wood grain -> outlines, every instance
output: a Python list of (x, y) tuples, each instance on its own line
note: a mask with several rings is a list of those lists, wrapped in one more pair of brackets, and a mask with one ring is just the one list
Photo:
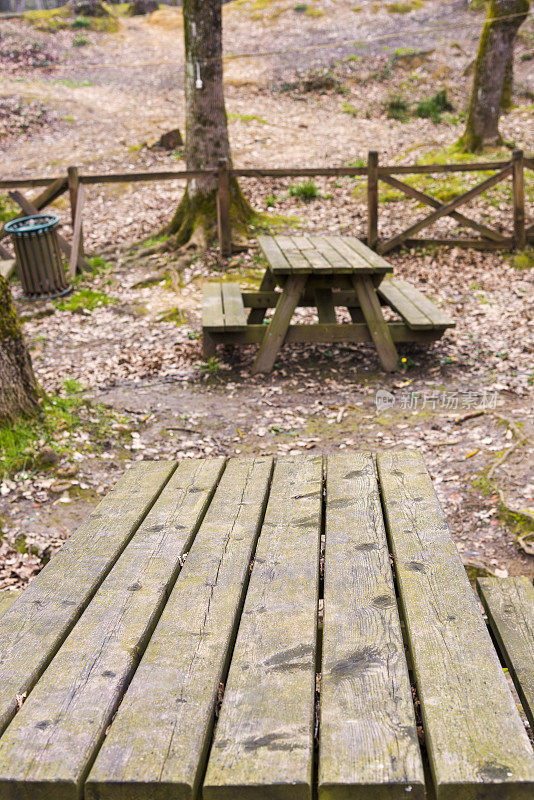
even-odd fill
[(264, 798), (271, 800), (310, 800), (312, 792), (313, 733), (322, 479), (322, 458), (314, 456), (296, 456), (277, 461), (272, 486), (231, 665), (221, 712), (216, 730), (203, 789), (203, 800), (246, 800)]
[(182, 556), (189, 548), (203, 518), (224, 465), (224, 459), (187, 461), (179, 465), (152, 509), (140, 526), (54, 659), (0, 740), (0, 796), (38, 800), (79, 800), (87, 771), (158, 620), (162, 609), (179, 571)]
[(249, 573), (249, 565), (264, 514), (272, 468), (272, 458), (231, 459), (150, 642), (86, 784), (86, 800), (139, 800), (143, 798), (184, 800), (195, 796), (202, 774), (206, 751), (210, 741), (218, 690), (238, 621)]
[(532, 800), (534, 789), (534, 754), (475, 598), (420, 453), (416, 451), (391, 451), (377, 456), (387, 530), (395, 561), (397, 580), (422, 711), (426, 742), (438, 800)]
[(404, 800), (409, 795), (412, 800), (422, 800), (424, 793), (423, 767), (419, 748), (408, 672), (378, 488), (372, 456), (368, 452), (328, 456), (327, 473), (323, 654), (322, 663), (319, 768), (319, 800)]
[(0, 616), (6, 612), (11, 606), (17, 598), (21, 593), (20, 591), (8, 590), (0, 590)]
[(175, 463), (155, 462), (137, 465), (129, 470), (26, 589), (15, 605), (3, 614), (0, 630), (0, 732), (3, 731), (17, 710), (17, 696), (30, 691), (50, 662), (150, 509), (175, 468)]
[(493, 632), (506, 662), (532, 729), (534, 729), (534, 587), (530, 579), (523, 577), (511, 577), (503, 579), (489, 578), (481, 578), (477, 580), (479, 592)]

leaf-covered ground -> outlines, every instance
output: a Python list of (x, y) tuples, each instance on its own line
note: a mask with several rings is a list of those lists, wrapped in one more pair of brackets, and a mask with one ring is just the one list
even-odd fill
[[(29, 580), (130, 463), (138, 459), (362, 449), (421, 447), (465, 561), (501, 574), (534, 574), (534, 561), (514, 541), (529, 529), (534, 500), (532, 477), (532, 254), (486, 253), (456, 249), (401, 251), (390, 255), (396, 274), (409, 280), (452, 312), (458, 326), (432, 347), (400, 347), (401, 369), (391, 377), (383, 374), (372, 346), (287, 347), (270, 376), (250, 378), (254, 348), (224, 349), (208, 364), (202, 362), (200, 346), (200, 288), (209, 275), (257, 286), (263, 266), (255, 247), (225, 262), (213, 251), (187, 265), (170, 254), (153, 253), (154, 237), (178, 203), (182, 189), (178, 183), (91, 186), (84, 218), (84, 234), (95, 269), (63, 303), (24, 304), (18, 285), (13, 286), (39, 379), (48, 392), (70, 403), (68, 413), (27, 445), (22, 465), (13, 461), (0, 486), (0, 586), (17, 586)], [(235, 164), (245, 166), (361, 165), (369, 149), (379, 149), (381, 163), (459, 159), (450, 149), (459, 136), (482, 17), (456, 1), (419, 3), (410, 13), (394, 14), (378, 3), (314, 2), (297, 12), (293, 3), (239, 0), (224, 7), (226, 53), (291, 49), (288, 53), (226, 61), (226, 95)], [(26, 54), (22, 64), (4, 72), (0, 93), (5, 103), (38, 104), (47, 114), (45, 125), (28, 125), (25, 132), (0, 138), (0, 169), (4, 175), (61, 174), (73, 162), (86, 172), (182, 166), (180, 149), (171, 154), (147, 147), (164, 131), (183, 123), (182, 30), (179, 10), (163, 8), (146, 19), (122, 19), (118, 35), (82, 32), (87, 44), (73, 44), (80, 31), (39, 32), (12, 20), (1, 42)], [(291, 190), (299, 181), (244, 181), (242, 186), (256, 209), (286, 218), (286, 230), (366, 234), (365, 184), (359, 179), (328, 180), (316, 180), (318, 197), (306, 204)], [(501, 121), (504, 138), (527, 151), (532, 146), (533, 24), (524, 24), (517, 50), (515, 108)], [(471, 204), (464, 212), (503, 231), (511, 230), (509, 181)], [(380, 234), (392, 236), (425, 211), (382, 186)], [(468, 188), (477, 176), (419, 180), (415, 185), (444, 201)], [(419, 104), (444, 90), (453, 109), (436, 120), (417, 116)], [(54, 207), (70, 236), (68, 203), (61, 197)], [(384, 410), (377, 408), (377, 391), (390, 391), (395, 404)], [(457, 224), (445, 219), (430, 229), (433, 234), (451, 232)], [(534, 219), (533, 173), (527, 184), (528, 215)], [(46, 68), (31, 66), (37, 51), (50, 62)], [(489, 158), (508, 157), (505, 151), (488, 153)], [(349, 44), (313, 48), (342, 40)]]

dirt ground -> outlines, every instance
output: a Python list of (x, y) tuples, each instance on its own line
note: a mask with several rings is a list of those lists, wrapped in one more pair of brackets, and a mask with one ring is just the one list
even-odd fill
[[(83, 223), (87, 250), (106, 262), (77, 286), (105, 297), (99, 305), (63, 311), (52, 303), (26, 304), (16, 283), (13, 289), (40, 382), (48, 392), (64, 392), (65, 381), (76, 379), (90, 403), (87, 428), (57, 433), (63, 452), (59, 463), (6, 476), (0, 486), (0, 588), (21, 586), (32, 577), (131, 462), (142, 459), (305, 452), (421, 448), (465, 563), (498, 574), (534, 574), (534, 558), (518, 546), (517, 538), (531, 530), (534, 511), (532, 467), (532, 269), (519, 269), (514, 254), (431, 248), (391, 253), (395, 274), (411, 281), (453, 314), (457, 326), (431, 347), (403, 346), (399, 373), (384, 375), (372, 346), (295, 346), (284, 349), (271, 376), (249, 377), (255, 348), (221, 349), (213, 362), (203, 363), (200, 348), (200, 289), (207, 277), (220, 277), (256, 287), (263, 271), (256, 246), (225, 261), (214, 250), (177, 272), (174, 255), (150, 253), (151, 240), (178, 204), (182, 187), (164, 183), (90, 187)], [(234, 163), (241, 166), (343, 165), (365, 159), (368, 149), (379, 149), (381, 163), (412, 162), (453, 145), (460, 134), (482, 16), (467, 10), (465, 2), (430, 0), (408, 14), (391, 14), (385, 4), (320, 1), (308, 4), (316, 13), (296, 13), (293, 3), (237, 0), (224, 8), (226, 54), (290, 51), (226, 61), (225, 81)], [(0, 98), (27, 111), (26, 129), (8, 130), (0, 141), (0, 171), (5, 175), (60, 174), (72, 163), (87, 172), (181, 166), (181, 152), (169, 153), (145, 147), (171, 127), (184, 125), (180, 10), (164, 8), (147, 18), (123, 18), (117, 35), (88, 33), (86, 46), (73, 46), (74, 32), (42, 33), (16, 21), (2, 22)], [(306, 205), (290, 193), (291, 181), (244, 181), (243, 188), (257, 209), (285, 217), (288, 230), (365, 234), (365, 190), (360, 181), (337, 181), (317, 180), (319, 197)], [(532, 149), (534, 24), (525, 22), (517, 49), (514, 109), (502, 119), (503, 138), (528, 151)], [(388, 97), (400, 93), (414, 104), (444, 87), (455, 110), (438, 124), (411, 115), (403, 122), (386, 117)], [(510, 228), (509, 195), (498, 190), (472, 204), (469, 214), (504, 231)], [(380, 205), (381, 232), (393, 235), (422, 211), (411, 201), (393, 200)], [(13, 51), (31, 47), (52, 66), (33, 68), (12, 58)], [(93, 435), (92, 409), (103, 404), (111, 415), (105, 435)], [(68, 207), (62, 198), (54, 206), (69, 237)], [(441, 220), (431, 232), (452, 231), (454, 223)], [(534, 217), (533, 197), (527, 192), (529, 216)]]

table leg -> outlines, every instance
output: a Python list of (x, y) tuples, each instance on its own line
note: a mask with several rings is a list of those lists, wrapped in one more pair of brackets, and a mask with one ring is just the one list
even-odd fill
[(369, 275), (353, 278), (354, 287), (357, 293), (359, 304), (377, 351), (384, 370), (391, 372), (396, 370), (398, 365), (398, 355), (387, 324), (384, 319), (375, 288)]
[[(259, 289), (261, 291), (273, 291), (276, 287), (276, 282), (270, 269), (267, 268), (263, 276)], [(248, 319), (247, 320), (248, 324), (262, 324), (266, 314), (267, 308), (252, 308), (249, 313)]]
[(337, 323), (333, 298), (332, 289), (328, 288), (317, 288), (313, 291), (318, 312), (319, 324), (335, 324)]
[(292, 316), (306, 285), (308, 275), (289, 275), (270, 322), (266, 327), (265, 334), (252, 369), (252, 374), (267, 373), (271, 371), (279, 351), (284, 341)]

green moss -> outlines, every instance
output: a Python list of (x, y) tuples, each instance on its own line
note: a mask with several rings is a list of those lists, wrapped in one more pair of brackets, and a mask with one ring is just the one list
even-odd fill
[(59, 310), (71, 312), (84, 309), (93, 310), (98, 307), (104, 306), (117, 303), (117, 299), (98, 291), (87, 288), (83, 288), (64, 299), (55, 301), (54, 304)]
[(398, 14), (406, 14), (423, 7), (424, 3), (423, 0), (410, 0), (410, 2), (398, 2), (387, 4), (386, 9), (387, 7), (388, 12)]
[(513, 259), (513, 266), (517, 269), (530, 269), (534, 268), (534, 249), (528, 249), (523, 251), (516, 254)]
[(22, 328), (16, 313), (9, 288), (6, 280), (0, 275), (0, 342), (9, 339), (18, 339), (22, 334)]
[(27, 22), (38, 30), (48, 32), (54, 32), (64, 29), (74, 27), (83, 27), (89, 30), (110, 33), (116, 32), (119, 28), (119, 23), (115, 15), (111, 12), (109, 7), (105, 6), (108, 13), (104, 16), (87, 18), (83, 17), (75, 17), (69, 5), (66, 5), (58, 8), (27, 11), (23, 16)]
[(9, 221), (17, 216), (20, 210), (13, 200), (7, 195), (0, 195), (0, 223), (4, 223)]
[(262, 124), (267, 124), (266, 120), (256, 115), (248, 114), (241, 114), (229, 113), (227, 117), (231, 120), (238, 120), (246, 122), (250, 122), (255, 121)]
[(343, 102), (342, 107), (342, 111), (347, 114), (353, 117), (357, 117), (359, 112), (357, 108), (349, 103), (345, 102)]

